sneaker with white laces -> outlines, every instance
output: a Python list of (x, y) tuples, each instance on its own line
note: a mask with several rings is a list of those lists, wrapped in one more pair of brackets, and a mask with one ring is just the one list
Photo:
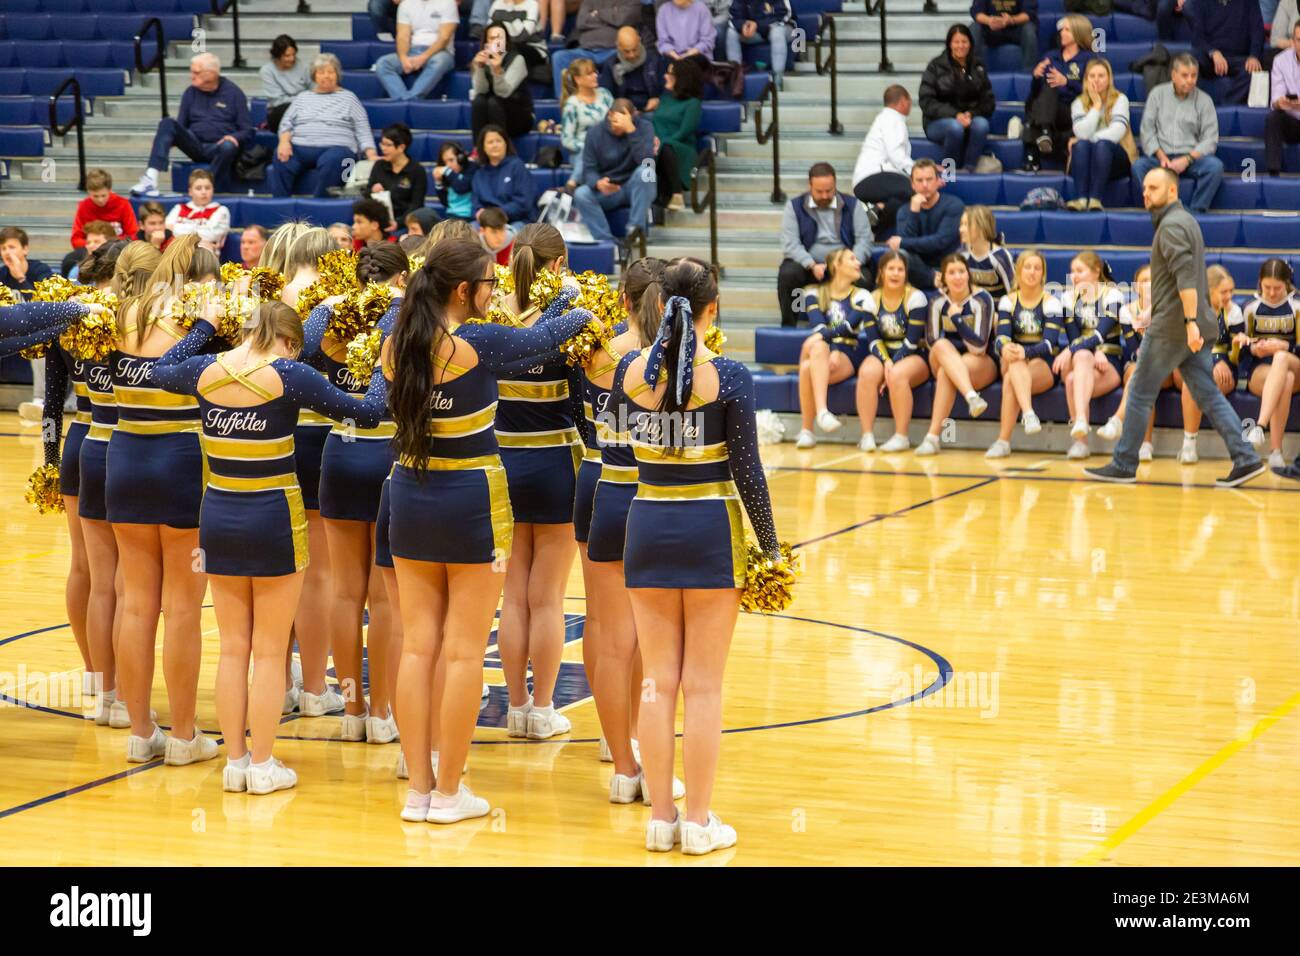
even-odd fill
[(996, 459), (1008, 457), (1011, 453), (1011, 447), (1009, 442), (1004, 440), (998, 439), (990, 446), (985, 455), (986, 459)]
[(366, 711), (358, 715), (342, 714), (340, 738), (345, 741), (356, 742), (362, 742), (366, 740), (367, 723), (370, 714)]
[(486, 816), (490, 811), (488, 800), (475, 796), (465, 784), (461, 783), (455, 796), (448, 796), (436, 791), (430, 795), (430, 804), (426, 818), (429, 823), (449, 824), (468, 819)]
[(195, 737), (191, 740), (179, 739), (173, 736), (166, 739), (164, 763), (171, 766), (182, 766), (211, 759), (217, 756), (219, 748), (216, 742), (202, 733), (199, 729), (195, 727)]
[(156, 182), (146, 173), (141, 176), (139, 180), (130, 190), (131, 195), (138, 196), (156, 197), (160, 195), (160, 192)]
[(1021, 423), (1025, 436), (1034, 435), (1040, 432), (1042, 427), (1039, 417), (1031, 410), (1027, 410), (1022, 413)]
[(161, 729), (155, 723), (152, 734), (148, 737), (129, 735), (127, 743), (127, 761), (137, 763), (145, 763), (165, 754), (168, 741), (166, 736)]
[(1179, 460), (1181, 464), (1196, 464), (1199, 459), (1196, 436), (1190, 436), (1185, 434), (1179, 456)]
[(920, 444), (916, 448), (914, 454), (919, 457), (937, 456), (941, 450), (938, 436), (927, 434)]
[(1275, 449), (1270, 452), (1268, 459), (1268, 464), (1270, 468), (1285, 468), (1288, 463), (1280, 449)]
[(43, 401), (35, 398), (34, 400), (21, 402), (18, 408), (18, 413), (21, 420), (30, 423), (37, 423), (41, 422), (43, 415)]
[[(1099, 437), (1105, 440), (1112, 441), (1118, 439), (1122, 433), (1123, 427), (1123, 421), (1116, 416), (1111, 416), (1106, 423), (1101, 426), (1096, 430)], [(1074, 435), (1073, 428), (1071, 434)]]
[(528, 715), (534, 705), (531, 695), (523, 706), (517, 707), (508, 704), (507, 719), (507, 733), (508, 737), (523, 738), (528, 736)]
[(870, 431), (861, 436), (858, 446), (859, 451), (870, 453), (877, 450), (877, 446), (875, 441), (874, 436)]
[(1257, 449), (1262, 449), (1266, 441), (1266, 433), (1263, 427), (1256, 424), (1247, 433), (1246, 440)]
[(681, 842), (681, 825), (682, 819), (680, 814), (672, 821), (667, 821), (652, 819), (647, 824), (645, 847), (648, 851), (657, 852), (670, 852), (675, 846)]
[(987, 410), (988, 404), (986, 400), (976, 391), (972, 390), (965, 397), (969, 412), (972, 417), (979, 417)]
[(295, 685), (286, 690), (282, 707), (282, 715), (286, 715), (294, 713), (298, 709), (301, 692), (299, 687)]
[(247, 791), (247, 776), (251, 761), (251, 755), (247, 752), (237, 760), (228, 759), (223, 769), (223, 791), (237, 793)]
[[(685, 797), (686, 789), (683, 781), (674, 776), (672, 783), (672, 798), (674, 801), (679, 800)], [(642, 773), (641, 778), (641, 798), (644, 805), (648, 806), (652, 803), (647, 782)]]
[(532, 707), (527, 715), (526, 734), (529, 739), (548, 739), (555, 736), (569, 733), (572, 728), (571, 722), (562, 714), (556, 711), (552, 705), (545, 708)]
[(643, 774), (639, 772), (632, 776), (615, 773), (611, 778), (609, 790), (609, 802), (615, 804), (630, 804), (641, 800), (643, 785)]
[(1019, 139), (1023, 132), (1023, 122), (1021, 118), (1017, 116), (1013, 116), (1008, 122), (1006, 135), (1008, 140), (1013, 141)]
[(327, 684), (324, 692), (319, 695), (314, 694), (303, 689), (299, 696), (299, 714), (303, 717), (319, 717), (342, 712), (345, 706), (345, 702), (341, 694), (332, 686)]
[(394, 715), (390, 712), (389, 717), (383, 718), (371, 716), (366, 719), (365, 726), (365, 738), (368, 743), (375, 744), (388, 744), (399, 740), (400, 736)]
[(904, 451), (910, 448), (910, 440), (907, 435), (896, 433), (878, 448), (881, 452), (892, 453)]
[(719, 849), (733, 847), (737, 841), (737, 835), (734, 828), (721, 822), (716, 814), (710, 813), (707, 825), (694, 824), (689, 821), (681, 821), (681, 837), (682, 853), (689, 855), (704, 855)]
[(402, 820), (410, 822), (427, 822), (431, 793), (422, 794), (414, 790), (408, 789), (406, 801), (400, 815)]
[(811, 429), (801, 429), (796, 439), (795, 444), (796, 449), (806, 449), (814, 447), (818, 441)]
[(261, 764), (250, 764), (246, 777), (247, 792), (251, 794), (267, 794), (280, 790), (292, 789), (298, 780), (295, 771), (287, 767), (279, 760), (273, 757)]
[(1074, 460), (1085, 459), (1090, 456), (1090, 450), (1086, 441), (1076, 440), (1071, 445), (1066, 454), (1067, 459)]
[(840, 429), (842, 425), (838, 418), (826, 409), (823, 409), (816, 414), (815, 421), (816, 427), (825, 433), (832, 433)]
[(1144, 441), (1140, 447), (1138, 457), (1140, 462), (1149, 462), (1153, 460), (1153, 443)]
[[(131, 722), (126, 702), (120, 699), (115, 699), (110, 707), (109, 712), (108, 725), (114, 729), (125, 729), (131, 727)], [(150, 719), (156, 722), (157, 712), (151, 708)]]
[(97, 707), (94, 719), (94, 723), (99, 726), (110, 726), (111, 711), (116, 699), (116, 690), (111, 690), (100, 694), (97, 699)]
[[(1089, 434), (1090, 427), (1087, 421), (1080, 419), (1072, 423), (1070, 432), (1070, 436), (1077, 441), (1081, 440)], [(1120, 427), (1122, 430), (1122, 423), (1120, 423)]]

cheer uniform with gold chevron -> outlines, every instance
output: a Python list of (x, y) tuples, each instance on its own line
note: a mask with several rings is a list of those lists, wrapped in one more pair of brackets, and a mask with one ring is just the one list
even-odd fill
[[(60, 494), (66, 497), (78, 497), (80, 488), (80, 449), (91, 424), (91, 404), (85, 380), (85, 364), (56, 343), (51, 345), (45, 359), (44, 411), (47, 422), (44, 455), (46, 464), (58, 464), (60, 477)], [(70, 386), (75, 396), (76, 412), (61, 446), (64, 403)]]
[(1015, 284), (1014, 263), (1010, 252), (1002, 246), (993, 245), (985, 257), (976, 257), (966, 248), (961, 248), (960, 253), (967, 265), (972, 287), (987, 292), (995, 303), (1010, 292)]
[(1218, 336), (1212, 350), (1212, 363), (1226, 362), (1231, 371), (1235, 383), (1238, 373), (1239, 354), (1232, 340), (1236, 334), (1245, 331), (1245, 320), (1242, 308), (1230, 300), (1226, 309), (1219, 311), (1217, 315)]
[(882, 290), (872, 292), (866, 304), (870, 314), (859, 336), (871, 354), (883, 362), (897, 362), (913, 354), (924, 358), (927, 345), (925, 338), (928, 302), (924, 293), (906, 285), (897, 303), (891, 307), (887, 305)]
[(1050, 365), (1059, 347), (1063, 331), (1061, 302), (1053, 296), (1044, 293), (1036, 304), (1031, 306), (1021, 302), (1018, 292), (1002, 296), (998, 306), (995, 345), (995, 352), (999, 358), (1005, 345), (1015, 343), (1024, 347), (1025, 360), (1041, 359)]
[(637, 415), (631, 405), (623, 402), (627, 367), (641, 353), (631, 352), (621, 357), (615, 369), (604, 412), (598, 423), (598, 437), (601, 442), (601, 463), (599, 480), (595, 490), (588, 548), (588, 559), (598, 562), (622, 562), (624, 555), (628, 512), (637, 492), (639, 477), (637, 461), (630, 442), (629, 415)]
[(988, 293), (976, 289), (962, 303), (956, 315), (949, 315), (949, 309), (953, 302), (948, 296), (942, 295), (930, 302), (926, 330), (927, 340), (932, 346), (942, 338), (951, 342), (960, 353), (984, 354), (988, 352), (994, 325), (994, 303)]
[(808, 320), (814, 332), (818, 332), (833, 351), (841, 352), (849, 359), (855, 372), (868, 353), (868, 344), (862, 334), (871, 312), (871, 292), (854, 286), (843, 298), (821, 303), (820, 287), (811, 287), (805, 297), (805, 302)]
[(108, 361), (101, 363), (86, 362), (83, 366), (88, 399), (90, 404), (91, 421), (80, 449), (78, 467), (79, 482), (78, 513), (81, 518), (93, 520), (107, 520), (106, 488), (107, 484), (107, 455), (111, 437), (116, 427), (118, 412), (114, 396), (110, 365)]
[[(583, 415), (576, 423), (583, 442), (583, 458), (576, 477), (573, 516), (576, 541), (589, 543), (595, 497), (602, 471), (602, 447), (600, 432), (602, 425), (606, 426), (611, 390), (598, 387), (584, 369), (581, 374), (581, 384)], [(610, 342), (605, 342), (597, 358), (598, 365), (593, 374), (599, 378), (617, 366), (622, 356), (612, 349)], [(615, 328), (614, 338), (627, 331), (627, 322), (622, 322)]]
[[(1281, 339), (1287, 343), (1290, 352), (1297, 354), (1297, 320), (1300, 315), (1300, 301), (1294, 296), (1289, 296), (1277, 305), (1270, 305), (1257, 295), (1242, 310), (1246, 333), (1253, 342), (1263, 339)], [(1248, 347), (1242, 349), (1240, 358), (1243, 374), (1249, 377), (1258, 365), (1272, 365), (1272, 356), (1261, 358), (1254, 355)]]
[(1120, 311), (1125, 304), (1121, 292), (1109, 285), (1099, 299), (1083, 300), (1074, 289), (1066, 289), (1061, 297), (1069, 348), (1072, 354), (1082, 350), (1093, 351), (1100, 349), (1117, 373), (1123, 373), (1123, 331), (1120, 321)]

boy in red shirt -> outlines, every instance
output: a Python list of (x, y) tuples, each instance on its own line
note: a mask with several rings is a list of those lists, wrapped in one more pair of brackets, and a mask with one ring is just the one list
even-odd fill
[(200, 246), (220, 254), (230, 230), (230, 214), (228, 208), (213, 199), (214, 183), (212, 175), (205, 169), (194, 169), (190, 174), (188, 183), (189, 201), (174, 206), (167, 215), (165, 225), (176, 237), (196, 232), (200, 237)]
[(508, 217), (502, 209), (495, 207), (484, 207), (480, 213), (478, 222), (481, 242), (488, 251), (494, 254), (497, 264), (509, 266), (514, 239), (514, 234), (510, 227)]
[(86, 176), (87, 198), (81, 201), (76, 210), (70, 242), (74, 248), (85, 247), (85, 225), (92, 221), (105, 221), (114, 225), (116, 237), (133, 238), (138, 230), (137, 220), (129, 200), (112, 192), (112, 177), (106, 170), (96, 168), (89, 171)]

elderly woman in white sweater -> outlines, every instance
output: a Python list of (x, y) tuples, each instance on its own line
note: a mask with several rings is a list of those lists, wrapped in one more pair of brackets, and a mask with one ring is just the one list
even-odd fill
[(1101, 197), (1110, 181), (1128, 177), (1137, 154), (1130, 123), (1130, 107), (1127, 97), (1116, 90), (1109, 61), (1095, 57), (1086, 66), (1082, 93), (1073, 103), (1071, 109), (1073, 136), (1070, 142), (1069, 172), (1074, 181), (1074, 198), (1067, 203), (1068, 208), (1077, 211), (1104, 209)]

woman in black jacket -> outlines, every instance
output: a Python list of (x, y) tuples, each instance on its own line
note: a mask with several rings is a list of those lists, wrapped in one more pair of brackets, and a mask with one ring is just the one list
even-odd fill
[(482, 128), (494, 124), (505, 129), (512, 139), (530, 132), (534, 125), (534, 106), (528, 83), (528, 66), (522, 54), (510, 46), (507, 32), (500, 23), (492, 23), (486, 29), (481, 50), (476, 54), (471, 64), (471, 117), (473, 135), (476, 141)]
[(984, 149), (995, 104), (995, 97), (985, 66), (974, 57), (971, 31), (965, 24), (955, 24), (948, 29), (945, 52), (929, 62), (922, 76), (919, 93), (925, 132), (929, 140), (942, 146), (944, 160), (953, 160), (967, 171), (973, 171)]
[(409, 157), (408, 152), (413, 140), (411, 131), (405, 123), (395, 123), (383, 130), (380, 142), (381, 159), (374, 163), (369, 178), (369, 189), (372, 194), (386, 191), (390, 194), (393, 216), (400, 224), (410, 212), (424, 207), (427, 188), (427, 176), (422, 166)]

